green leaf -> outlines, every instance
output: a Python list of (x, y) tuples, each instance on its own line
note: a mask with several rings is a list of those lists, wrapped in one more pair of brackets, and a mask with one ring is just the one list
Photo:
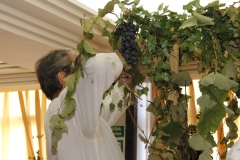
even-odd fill
[(233, 121), (226, 119), (226, 123), (229, 128), (231, 128), (231, 130), (237, 131), (238, 129), (237, 125), (233, 122), (235, 121)]
[(170, 6), (166, 6), (163, 8), (163, 12), (166, 13), (168, 11), (168, 7)]
[(202, 23), (208, 25), (214, 25), (213, 18), (211, 18), (207, 17), (195, 12), (192, 13), (194, 14), (192, 14), (194, 18), (195, 18)]
[(140, 60), (141, 65), (144, 65), (148, 66), (152, 65), (152, 57), (150, 55), (146, 54), (142, 55), (140, 59), (141, 61)]
[(159, 113), (158, 109), (161, 104), (158, 97), (155, 97), (152, 104), (151, 102), (150, 104), (147, 108), (146, 111), (153, 113), (156, 117)]
[(155, 145), (156, 149), (164, 149), (165, 146), (164, 145), (161, 139), (156, 139)]
[(238, 89), (239, 84), (237, 82), (233, 81), (226, 77), (218, 73), (214, 74), (215, 73), (211, 73), (201, 79), (199, 82), (199, 84), (205, 86), (209, 86), (210, 84), (214, 84), (216, 86), (220, 89), (225, 90), (233, 90), (235, 93)]
[(122, 100), (118, 101), (117, 105), (119, 107), (117, 108), (122, 108), (123, 106), (122, 102), (123, 102)]
[(69, 116), (73, 114), (76, 108), (76, 103), (75, 99), (72, 98), (71, 100), (65, 102), (65, 105), (60, 115), (62, 118), (68, 117)]
[(165, 159), (170, 160), (174, 160), (174, 157), (172, 153), (168, 152), (162, 154)]
[(183, 102), (182, 102), (178, 103), (178, 104), (171, 107), (172, 114), (172, 118), (174, 122), (182, 122), (186, 121), (186, 113), (187, 103)]
[(168, 133), (173, 140), (175, 138), (182, 135), (183, 129), (181, 127), (180, 123), (171, 121), (170, 122), (167, 126), (163, 128), (163, 132)]
[(84, 31), (83, 33), (84, 37), (88, 40), (92, 40), (94, 38), (94, 34), (87, 32)]
[(142, 88), (141, 90), (137, 90), (137, 95), (140, 96), (143, 94), (147, 95), (149, 90), (149, 88), (147, 87)]
[(86, 52), (92, 54), (96, 54), (94, 50), (92, 48), (90, 44), (87, 40), (84, 40), (84, 42), (83, 46)]
[(110, 106), (110, 111), (113, 111), (115, 108), (115, 104), (111, 103), (110, 102), (109, 108)]
[(61, 138), (63, 130), (61, 129), (53, 129), (52, 133), (52, 137), (51, 142), (53, 152), (54, 151), (57, 149), (58, 140)]
[(218, 7), (219, 5), (219, 1), (217, 0), (215, 1), (214, 1), (210, 3), (201, 9), (205, 9), (213, 7)]
[(174, 73), (173, 76), (172, 74), (170, 78), (172, 82), (178, 84), (180, 86), (188, 86), (192, 84), (192, 80), (189, 73), (187, 72), (180, 72), (178, 73)]
[(89, 57), (87, 57), (83, 55), (81, 58), (81, 63), (83, 70), (84, 70), (86, 63), (86, 62), (88, 58)]
[(226, 64), (223, 69), (221, 73), (223, 75), (227, 77), (228, 78), (233, 78), (235, 81), (236, 77), (236, 68), (234, 63), (231, 58), (230, 60), (226, 62)]
[(77, 74), (79, 72), (76, 72), (66, 77), (64, 80), (65, 83), (68, 88), (68, 89), (70, 92), (74, 90), (75, 90), (76, 83), (79, 78), (77, 76), (81, 77), (79, 76), (81, 75)]
[(237, 138), (238, 138), (238, 133), (235, 131), (230, 130), (227, 134), (226, 137), (227, 138), (231, 140), (233, 140)]
[(205, 139), (201, 134), (197, 133), (195, 134), (188, 140), (191, 147), (195, 150), (208, 150), (212, 148), (213, 146), (207, 141)]
[(158, 7), (158, 11), (161, 11), (163, 8), (163, 3), (161, 3)]
[(93, 16), (92, 19), (94, 23), (102, 29), (106, 27), (106, 24), (102, 18), (102, 17), (97, 16)]
[(61, 119), (59, 115), (52, 115), (49, 121), (50, 127), (54, 129), (67, 129), (67, 127), (64, 123), (62, 119)]
[(108, 2), (103, 9), (100, 9), (99, 7), (98, 12), (98, 16), (100, 17), (104, 17), (107, 13), (111, 13), (113, 11), (114, 7), (115, 4), (119, 3), (119, 0), (112, 0)]
[(211, 100), (209, 96), (208, 95), (204, 95), (202, 96), (197, 99), (197, 103), (200, 107), (200, 112), (203, 112), (206, 108), (210, 108), (214, 106), (216, 103), (215, 101)]
[(171, 68), (169, 61), (164, 61), (166, 62), (160, 61), (158, 61), (156, 66), (161, 69), (168, 70), (172, 69)]
[(142, 142), (147, 143), (148, 143), (147, 139), (145, 138), (140, 134), (138, 136)]
[(231, 141), (227, 144), (227, 148), (232, 148), (232, 147), (234, 144), (235, 143)]
[(212, 157), (204, 151), (205, 152), (201, 152), (203, 153), (201, 155), (200, 153), (199, 160), (212, 160)]
[(93, 24), (92, 19), (80, 19), (80, 22), (84, 32), (93, 34), (94, 33), (92, 28)]
[(152, 153), (150, 155), (149, 153), (148, 160), (161, 160), (160, 156), (158, 154)]
[(207, 94), (210, 98), (210, 99), (215, 101), (217, 103), (223, 107), (224, 107), (223, 102), (225, 102), (228, 96), (227, 94), (229, 93), (225, 90), (222, 90), (216, 87), (216, 86), (212, 84), (206, 87), (207, 86), (204, 86), (200, 85), (199, 87), (201, 92), (202, 92), (203, 95)]
[(214, 132), (217, 130), (222, 120), (225, 115), (225, 110), (221, 105), (217, 104), (212, 107), (208, 109), (206, 108), (201, 114), (198, 123), (197, 128), (198, 132), (204, 135), (211, 131)]
[(206, 137), (206, 141), (208, 141), (211, 145), (215, 147), (216, 145), (217, 147), (217, 145), (212, 134), (208, 133)]
[(140, 1), (141, 0), (134, 0), (134, 5), (138, 5)]
[(197, 26), (198, 25), (197, 20), (195, 17), (190, 17), (190, 18), (183, 22), (183, 23), (179, 28), (179, 29), (183, 29), (188, 27)]

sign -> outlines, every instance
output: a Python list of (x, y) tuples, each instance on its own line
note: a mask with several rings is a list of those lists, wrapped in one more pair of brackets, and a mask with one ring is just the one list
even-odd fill
[(117, 140), (122, 152), (123, 152), (123, 140)]
[(115, 136), (116, 137), (124, 137), (124, 126), (112, 126), (111, 128), (113, 133)]

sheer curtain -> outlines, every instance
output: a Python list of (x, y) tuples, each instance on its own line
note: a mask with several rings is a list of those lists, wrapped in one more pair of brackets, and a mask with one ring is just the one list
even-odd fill
[(0, 92), (0, 159), (5, 160), (14, 160), (19, 159), (23, 160), (32, 159), (38, 155), (36, 152), (39, 151), (39, 157), (46, 159), (45, 144), (45, 139), (44, 135), (43, 122), (47, 107), (49, 102), (41, 91), (37, 90), (32, 90), (30, 91), (2, 92)]

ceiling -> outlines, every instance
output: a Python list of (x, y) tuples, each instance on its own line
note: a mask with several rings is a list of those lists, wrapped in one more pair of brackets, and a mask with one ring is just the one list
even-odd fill
[[(47, 0), (43, 1), (37, 0), (0, 0), (0, 62), (0, 92), (33, 89), (40, 89), (34, 72), (34, 65), (36, 61), (50, 50), (58, 48), (69, 48), (75, 50), (78, 43), (83, 37), (82, 33), (82, 29), (80, 25), (80, 18), (89, 17), (97, 13), (95, 11), (84, 5), (76, 0), (66, 0), (62, 1), (52, 0)], [(107, 39), (101, 37), (100, 32), (96, 27), (94, 30), (96, 35), (91, 44), (96, 52), (112, 52)]]

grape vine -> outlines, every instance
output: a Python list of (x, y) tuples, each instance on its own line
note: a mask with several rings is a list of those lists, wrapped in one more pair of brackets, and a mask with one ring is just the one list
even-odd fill
[[(138, 136), (148, 146), (149, 160), (183, 160), (194, 159), (197, 155), (200, 160), (212, 159), (211, 154), (213, 148), (222, 145), (225, 151), (219, 153), (222, 159), (226, 157), (227, 149), (233, 145), (232, 141), (238, 137), (237, 133), (238, 129), (234, 121), (239, 117), (240, 113), (235, 95), (239, 88), (240, 70), (240, 42), (239, 38), (240, 32), (240, 9), (234, 6), (237, 2), (228, 7), (218, 1), (212, 2), (205, 6), (201, 6), (199, 0), (195, 0), (183, 6), (184, 12), (182, 15), (169, 10), (167, 5), (160, 4), (155, 12), (150, 13), (141, 6), (139, 6), (139, 0), (110, 0), (103, 9), (99, 9), (98, 15), (80, 21), (84, 32), (85, 39), (77, 46), (80, 52), (86, 51), (87, 54), (94, 52), (87, 41), (92, 39), (95, 34), (92, 27), (96, 24), (102, 29), (102, 36), (109, 38), (109, 43), (117, 53), (119, 51), (126, 61), (124, 71), (131, 76), (132, 80), (131, 88), (140, 87), (136, 94), (130, 90), (125, 90), (125, 94), (131, 94), (131, 104), (137, 103), (137, 98), (142, 95), (148, 93), (148, 88), (141, 86), (145, 79), (149, 79), (156, 87), (160, 94), (155, 96), (153, 100), (149, 101), (149, 105), (146, 110), (152, 113), (156, 118), (151, 134), (155, 136), (154, 140), (150, 141), (149, 136), (143, 133)], [(193, 83), (188, 70), (181, 70), (182, 64), (188, 65), (189, 61), (195, 61), (198, 65), (197, 70), (202, 77), (199, 82), (199, 86), (202, 96), (197, 99), (200, 109), (200, 113), (196, 116), (198, 120), (197, 125), (189, 124), (187, 119), (188, 113), (188, 101), (191, 97), (182, 93), (182, 87), (190, 86)], [(112, 29), (108, 27), (110, 25), (102, 19), (106, 14), (114, 14), (113, 9), (115, 5), (119, 6), (122, 12), (116, 23), (116, 28)], [(230, 129), (228, 133), (224, 136), (215, 141), (212, 134), (216, 132), (219, 126), (224, 121)], [(177, 60), (178, 70), (173, 70), (170, 61), (172, 57)], [(179, 55), (172, 55), (174, 45), (179, 46)], [(76, 79), (76, 77), (70, 77), (69, 82)], [(74, 92), (74, 87), (71, 83), (67, 84), (72, 87)], [(228, 105), (224, 104), (228, 101)]]

